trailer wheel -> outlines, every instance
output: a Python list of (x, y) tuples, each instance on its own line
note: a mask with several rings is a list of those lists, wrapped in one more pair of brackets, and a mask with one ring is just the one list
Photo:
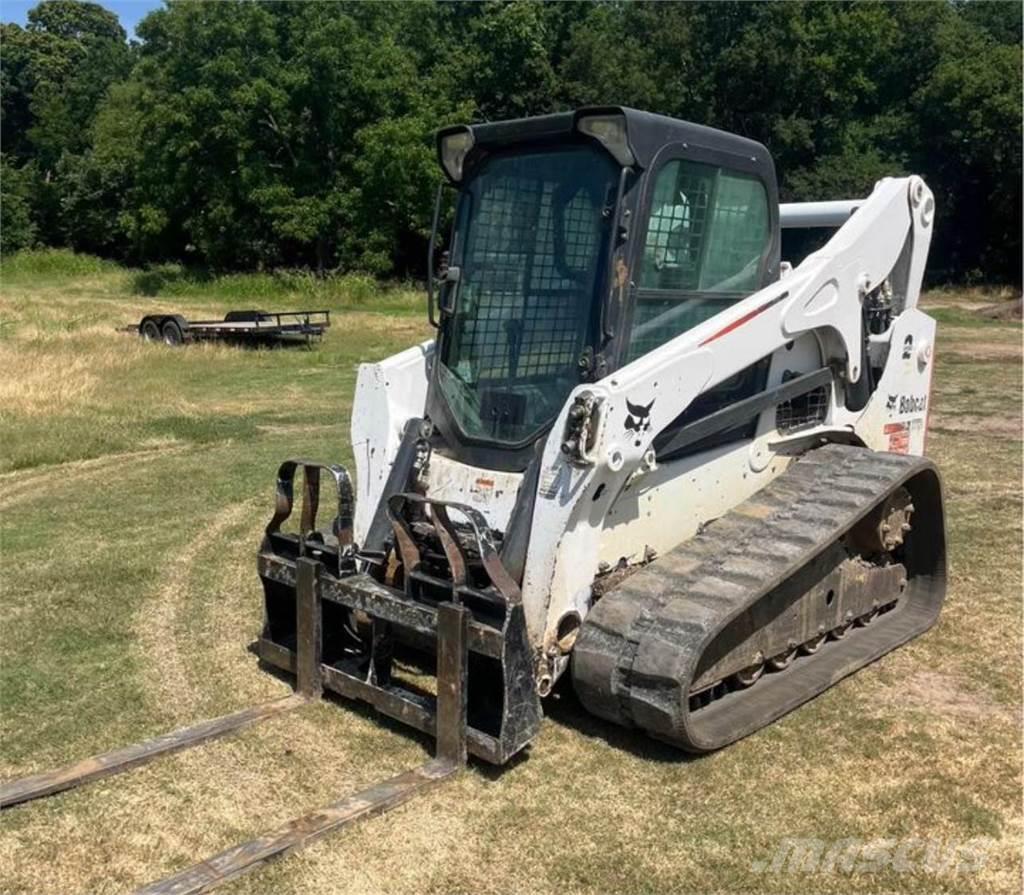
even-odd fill
[(176, 320), (170, 319), (165, 322), (162, 327), (162, 335), (164, 343), (172, 347), (180, 346), (184, 341), (184, 335), (181, 327)]
[(147, 342), (157, 342), (161, 340), (161, 331), (157, 321), (151, 318), (147, 318), (140, 324), (140, 336)]

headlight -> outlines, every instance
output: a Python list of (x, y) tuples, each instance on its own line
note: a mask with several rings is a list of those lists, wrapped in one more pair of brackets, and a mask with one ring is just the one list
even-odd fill
[(625, 116), (621, 114), (607, 114), (590, 115), (580, 118), (577, 122), (577, 128), (580, 132), (596, 139), (602, 144), (623, 167), (631, 167), (635, 162), (635, 158), (629, 146), (627, 135)]
[(464, 129), (446, 134), (440, 138), (440, 156), (442, 165), (451, 180), (457, 182), (462, 179), (464, 160), (474, 144), (474, 139), (470, 130)]

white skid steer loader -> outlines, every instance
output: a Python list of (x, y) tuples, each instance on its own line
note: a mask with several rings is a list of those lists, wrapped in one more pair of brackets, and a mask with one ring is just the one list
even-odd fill
[[(755, 731), (931, 626), (945, 594), (945, 531), (940, 476), (924, 454), (936, 322), (916, 308), (935, 214), (933, 196), (920, 177), (883, 179), (864, 200), (780, 205), (773, 162), (764, 146), (736, 135), (622, 107), (599, 107), (534, 118), (442, 129), (437, 138), (439, 160), (456, 200), (447, 249), (428, 289), (428, 314), (437, 338), (359, 370), (352, 424), (356, 488), (342, 467), (290, 459), (279, 470), (277, 506), (257, 558), (265, 593), (265, 624), (257, 646), (263, 663), (297, 674), (299, 692), (312, 697), (327, 688), (437, 737), (439, 758), (416, 778), (382, 783), (353, 810), (350, 801), (316, 817), (315, 833), (402, 800), (421, 785), (445, 777), (470, 754), (499, 765), (518, 753), (539, 733), (544, 699), (564, 674), (589, 712), (693, 752), (711, 751)], [(309, 839), (308, 820), (249, 851), (236, 849), (150, 891), (202, 891), (206, 874), (216, 881)], [(833, 238), (794, 267), (779, 260), (782, 227), (835, 227)], [(316, 526), (322, 483), (330, 486), (333, 520), (323, 532)], [(303, 472), (301, 519), (287, 532), (297, 471)], [(429, 264), (433, 269), (443, 191), (439, 190)]]

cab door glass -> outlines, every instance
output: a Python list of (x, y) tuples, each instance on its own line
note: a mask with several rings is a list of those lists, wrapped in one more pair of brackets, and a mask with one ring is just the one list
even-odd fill
[(571, 391), (580, 381), (580, 354), (592, 341), (599, 280), (607, 244), (609, 196), (614, 198), (617, 171), (609, 155), (586, 144), (497, 154), (485, 161), (463, 184), (452, 257), (460, 270), (457, 301), (445, 321), (437, 375), (440, 391), (463, 435), (495, 444), (519, 444), (534, 436), (556, 416)]
[(636, 358), (713, 316), (757, 289), (762, 263), (770, 238), (767, 195), (760, 179), (716, 166), (676, 159), (666, 164), (656, 176), (643, 253), (638, 291), (627, 361)]

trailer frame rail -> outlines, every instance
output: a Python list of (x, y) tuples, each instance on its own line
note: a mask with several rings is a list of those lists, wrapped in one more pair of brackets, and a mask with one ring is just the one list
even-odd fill
[(249, 309), (229, 311), (221, 320), (189, 320), (180, 314), (170, 313), (155, 313), (144, 315), (138, 324), (124, 327), (122, 331), (136, 333), (148, 342), (162, 342), (173, 347), (193, 342), (217, 340), (247, 344), (297, 343), (309, 345), (320, 340), (330, 325), (330, 311), (326, 309), (287, 311), (270, 311)]

